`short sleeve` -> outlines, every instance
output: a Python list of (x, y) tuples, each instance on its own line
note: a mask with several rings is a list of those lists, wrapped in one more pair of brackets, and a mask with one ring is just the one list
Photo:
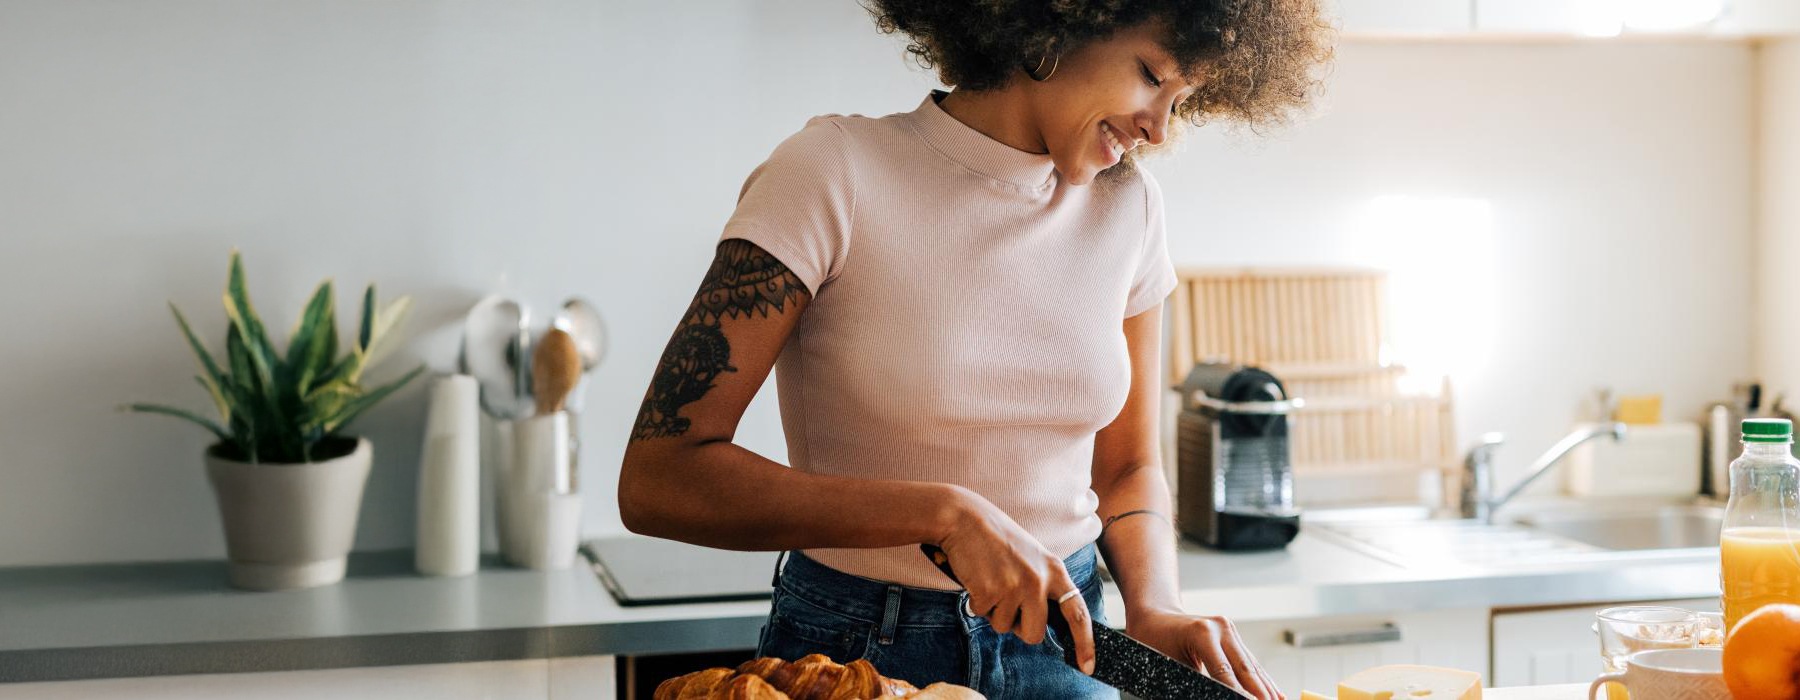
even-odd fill
[(813, 294), (840, 272), (849, 243), (850, 226), (854, 210), (854, 191), (847, 139), (841, 126), (828, 116), (811, 118), (804, 128), (779, 144), (766, 161), (752, 171), (741, 190), (736, 209), (726, 225), (721, 240), (742, 239), (759, 246), (787, 266)]
[(1167, 249), (1162, 192), (1157, 182), (1148, 172), (1140, 170), (1145, 189), (1146, 231), (1126, 306), (1125, 317), (1129, 318), (1149, 310), (1167, 298), (1177, 284), (1175, 272)]

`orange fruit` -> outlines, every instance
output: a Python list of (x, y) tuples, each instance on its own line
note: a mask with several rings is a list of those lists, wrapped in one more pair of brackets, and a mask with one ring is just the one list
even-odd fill
[(1727, 636), (1722, 657), (1724, 679), (1735, 700), (1800, 700), (1800, 605), (1780, 603), (1764, 605), (1740, 620)]

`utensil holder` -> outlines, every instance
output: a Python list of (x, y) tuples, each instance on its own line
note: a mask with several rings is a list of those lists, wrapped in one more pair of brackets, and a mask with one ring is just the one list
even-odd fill
[(496, 522), (503, 558), (510, 564), (531, 569), (552, 570), (568, 568), (575, 560), (579, 544), (582, 504), (580, 495), (574, 492), (572, 475), (574, 466), (569, 417), (565, 411), (520, 420), (503, 422), (500, 431), (511, 435), (511, 451), (500, 451), (495, 488), (496, 504)]

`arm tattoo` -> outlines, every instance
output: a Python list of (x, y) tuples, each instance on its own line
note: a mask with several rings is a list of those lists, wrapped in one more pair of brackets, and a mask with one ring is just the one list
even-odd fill
[(783, 312), (791, 301), (809, 294), (802, 282), (781, 262), (757, 246), (743, 239), (729, 239), (720, 244), (715, 258), (660, 361), (634, 426), (631, 441), (685, 435), (691, 420), (678, 414), (681, 408), (700, 399), (714, 387), (714, 381), (721, 373), (738, 371), (730, 363), (730, 345), (721, 327), (724, 318), (768, 318), (773, 312)]

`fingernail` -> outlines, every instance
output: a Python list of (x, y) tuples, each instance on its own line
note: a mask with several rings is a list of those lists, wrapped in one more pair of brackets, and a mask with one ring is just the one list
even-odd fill
[(1083, 673), (1087, 675), (1093, 675), (1095, 664), (1095, 659), (1092, 657), (1088, 657), (1083, 661), (1082, 668)]

